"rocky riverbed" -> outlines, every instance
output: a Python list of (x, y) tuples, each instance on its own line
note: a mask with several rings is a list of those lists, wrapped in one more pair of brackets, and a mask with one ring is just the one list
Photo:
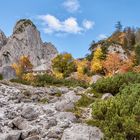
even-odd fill
[(0, 140), (99, 140), (103, 138), (103, 134), (99, 128), (95, 127), (87, 126), (86, 124), (80, 123), (78, 119), (73, 113), (68, 111), (74, 107), (74, 103), (78, 101), (81, 97), (79, 93), (81, 93), (86, 90), (80, 87), (74, 88), (60, 87), (56, 87), (52, 86), (44, 87), (39, 88), (35, 87), (9, 83), (5, 83), (0, 83)]

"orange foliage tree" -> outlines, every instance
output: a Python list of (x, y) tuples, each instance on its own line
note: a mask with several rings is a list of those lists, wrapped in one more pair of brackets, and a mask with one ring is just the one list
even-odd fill
[(120, 54), (115, 53), (112, 53), (108, 54), (108, 55), (106, 59), (103, 63), (103, 67), (106, 75), (114, 75), (116, 73), (124, 73), (129, 71), (133, 69), (132, 68), (134, 64), (133, 59), (122, 60), (119, 55)]
[(117, 53), (112, 53), (108, 54), (106, 59), (103, 63), (103, 67), (106, 74), (109, 75), (114, 75), (118, 69), (119, 69), (121, 65), (121, 61), (122, 61)]

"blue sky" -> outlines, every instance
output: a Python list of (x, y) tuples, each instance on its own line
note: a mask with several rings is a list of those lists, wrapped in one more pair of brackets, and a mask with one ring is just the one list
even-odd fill
[(140, 0), (1, 0), (0, 9), (0, 27), (5, 33), (8, 37), (12, 34), (12, 30), (17, 20), (23, 18), (30, 18), (36, 25), (41, 33), (42, 40), (48, 42), (52, 42), (60, 52), (67, 52), (71, 53), (75, 57), (84, 57), (86, 53), (88, 53), (89, 44), (94, 40), (98, 40), (110, 35), (114, 30), (114, 26), (117, 21), (121, 21), (123, 26), (129, 26), (140, 27), (140, 12), (139, 8), (140, 4)]

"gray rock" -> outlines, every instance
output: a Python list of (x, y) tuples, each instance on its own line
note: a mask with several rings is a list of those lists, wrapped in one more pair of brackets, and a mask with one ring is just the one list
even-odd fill
[(3, 78), (9, 80), (15, 78), (16, 76), (15, 70), (10, 66), (5, 66), (1, 68), (0, 71), (0, 72), (3, 76)]
[(62, 93), (61, 92), (57, 87), (51, 86), (47, 91), (48, 94), (53, 95), (54, 95), (58, 93)]
[(79, 86), (75, 88), (74, 87), (74, 91), (77, 93), (84, 91), (84, 88), (83, 88)]
[(49, 118), (45, 127), (46, 129), (50, 129), (49, 128), (57, 125), (57, 122), (55, 118)]
[(18, 117), (13, 120), (12, 121), (9, 125), (10, 125), (10, 127), (14, 129), (15, 128), (21, 130), (28, 129), (29, 127), (28, 122), (27, 124), (27, 120), (26, 122), (22, 117)]
[(106, 100), (114, 96), (110, 93), (105, 93), (102, 97), (101, 99), (104, 100)]
[(1, 139), (2, 140), (19, 140), (21, 136), (21, 132), (19, 131), (14, 131), (7, 134), (4, 134)]
[(73, 91), (69, 91), (68, 93), (64, 94), (65, 95), (61, 98), (67, 100), (74, 103), (78, 101), (81, 97), (82, 96), (75, 95), (77, 94)]
[(24, 111), (23, 109), (21, 116), (22, 114), (22, 117), (27, 119), (31, 121), (32, 120), (36, 119), (38, 116), (38, 112), (36, 112), (36, 111), (33, 107), (32, 105), (32, 107), (30, 106), (26, 107), (25, 106)]
[(69, 90), (67, 87), (60, 87), (58, 88), (62, 94), (64, 94), (70, 91)]
[(100, 130), (99, 128), (95, 127), (88, 126), (81, 124), (73, 124), (72, 127), (65, 129), (61, 140), (101, 140), (103, 138), (103, 134)]
[(57, 111), (66, 111), (70, 110), (74, 108), (74, 103), (68, 100), (61, 100), (63, 101), (59, 101), (55, 103), (55, 107)]
[(102, 78), (102, 76), (98, 75), (93, 75), (92, 77), (92, 81), (91, 79), (90, 84), (96, 83), (98, 80)]
[(40, 134), (40, 130), (35, 126), (34, 126), (32, 127), (31, 127), (28, 129), (22, 131), (22, 133), (21, 138), (24, 139), (29, 138), (33, 136), (38, 136)]
[(72, 123), (76, 122), (77, 120), (74, 114), (70, 112), (60, 112), (54, 115), (54, 116), (59, 124), (59, 121), (61, 123), (65, 122)]
[(56, 110), (61, 111), (66, 111), (71, 109), (74, 108), (74, 103), (78, 101), (81, 97), (82, 96), (77, 96), (75, 92), (73, 91), (69, 91), (69, 92), (65, 94), (61, 97), (61, 101), (56, 102), (55, 104)]
[(53, 138), (60, 139), (62, 135), (63, 131), (63, 129), (59, 127), (55, 126), (56, 127), (53, 127), (50, 129), (49, 130), (47, 133), (47, 137), (49, 138)]

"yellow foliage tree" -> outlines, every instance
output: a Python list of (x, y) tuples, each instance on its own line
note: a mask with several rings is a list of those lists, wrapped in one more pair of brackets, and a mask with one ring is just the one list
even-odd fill
[(23, 72), (23, 70), (21, 66), (22, 65), (16, 64), (18, 63), (13, 63), (12, 65), (12, 69), (13, 67), (16, 73), (16, 76), (18, 77), (22, 77), (21, 76)]
[(32, 69), (33, 66), (30, 61), (28, 57), (26, 56), (21, 56), (17, 63), (12, 64), (12, 66), (15, 70), (17, 76), (20, 78), (22, 77), (24, 73)]
[(102, 61), (103, 53), (101, 48), (97, 48), (95, 52), (94, 51), (94, 56), (91, 62), (91, 71), (94, 72), (98, 72), (102, 70)]
[(84, 60), (78, 61), (76, 62), (77, 68), (78, 75), (79, 74), (84, 74), (85, 69), (88, 67), (88, 61), (84, 59)]
[(76, 61), (77, 69), (77, 79), (83, 81), (89, 82), (90, 81), (90, 77), (86, 74), (86, 70), (89, 69), (89, 62), (88, 61), (84, 59), (85, 60), (80, 60)]

